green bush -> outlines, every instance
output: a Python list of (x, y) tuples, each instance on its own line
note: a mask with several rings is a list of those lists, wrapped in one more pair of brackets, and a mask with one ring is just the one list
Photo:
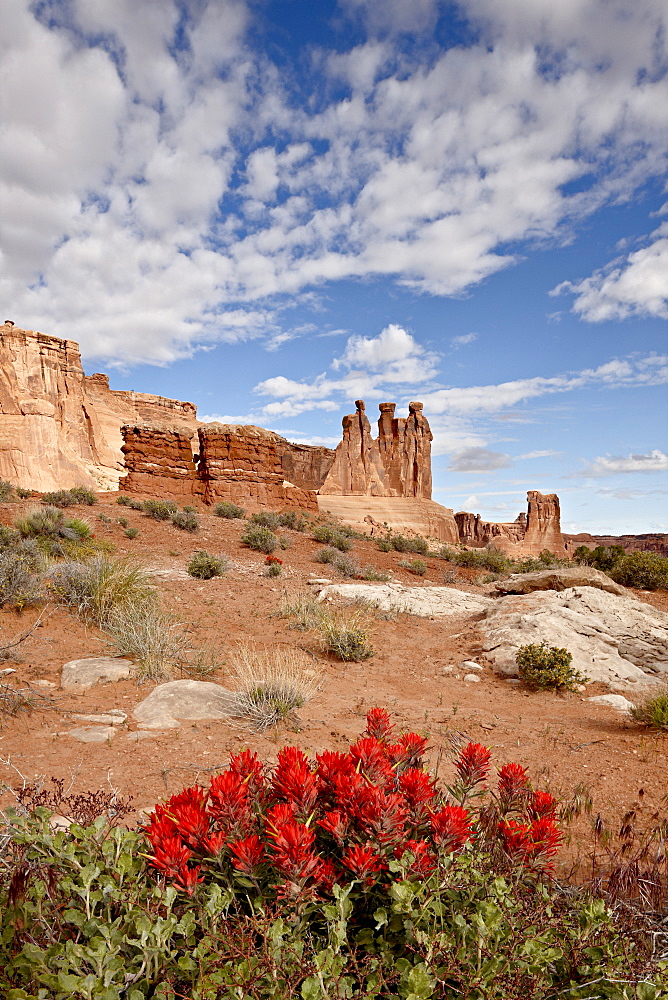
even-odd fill
[(282, 574), (282, 566), (276, 563), (273, 563), (266, 567), (265, 574), (268, 577), (276, 577)]
[(0, 479), (0, 502), (10, 502), (14, 500), (14, 488), (11, 483)]
[(566, 648), (552, 647), (543, 642), (539, 644), (530, 644), (519, 648), (516, 658), (520, 678), (533, 688), (542, 690), (546, 688), (572, 690), (588, 681), (587, 677), (571, 667), (572, 655)]
[(195, 512), (183, 510), (174, 512), (170, 517), (170, 522), (179, 529), (193, 533), (199, 530), (200, 524), (199, 519)]
[(32, 490), (20, 487), (17, 487), (16, 490), (17, 497), (20, 499), (28, 499), (32, 494)]
[(251, 515), (250, 522), (254, 525), (258, 525), (274, 531), (280, 526), (280, 514), (273, 512), (259, 512)]
[(91, 506), (97, 503), (97, 498), (93, 492), (85, 487), (81, 486), (76, 486), (69, 489), (64, 489), (52, 492), (45, 493), (42, 498), (42, 502), (49, 505), (62, 508), (77, 505), (84, 505)]
[(663, 686), (661, 690), (652, 692), (639, 699), (638, 704), (631, 710), (630, 714), (635, 721), (659, 731), (668, 731), (668, 684)]
[(134, 606), (153, 604), (156, 600), (156, 593), (143, 569), (130, 558), (111, 558), (105, 555), (98, 555), (86, 563), (73, 561), (60, 563), (49, 573), (49, 586), (54, 596), (62, 603), (93, 624), (104, 627), (111, 614), (119, 609), (126, 614)]
[(331, 564), (341, 576), (349, 578), (358, 579), (361, 574), (360, 568), (356, 561), (349, 556), (343, 553), (335, 551), (331, 560)]
[(44, 554), (53, 558), (93, 555), (101, 546), (95, 543), (91, 536), (91, 528), (87, 521), (77, 518), (66, 517), (60, 508), (49, 506), (35, 508), (27, 513), (25, 517), (15, 520), (15, 526), (22, 538), (33, 538)]
[(364, 611), (347, 618), (326, 614), (318, 621), (317, 625), (325, 651), (331, 653), (344, 662), (360, 662), (374, 655), (374, 649), (369, 643), (369, 632)]
[(156, 520), (170, 520), (174, 514), (178, 512), (178, 505), (172, 501), (166, 500), (147, 499), (141, 503), (140, 508), (150, 517)]
[(18, 535), (14, 545), (0, 548), (0, 606), (19, 611), (26, 607), (41, 603), (45, 596), (37, 573), (41, 565), (41, 559), (39, 550), (33, 540), (19, 540)]
[(648, 590), (664, 589), (668, 588), (668, 558), (655, 552), (645, 551), (636, 551), (621, 556), (610, 571), (612, 579), (624, 586)]
[(187, 565), (187, 571), (190, 576), (200, 579), (210, 579), (224, 574), (229, 568), (228, 563), (225, 557), (213, 555), (204, 550), (199, 550), (194, 553)]
[(412, 560), (400, 560), (397, 565), (406, 569), (411, 573), (415, 575), (422, 576), (426, 575), (428, 567), (426, 563), (420, 559), (416, 559)]
[(126, 495), (120, 494), (116, 499), (116, 503), (120, 505), (126, 506), (130, 506), (131, 498)]
[(213, 513), (217, 516), (226, 519), (235, 519), (242, 518), (245, 513), (244, 509), (229, 501), (221, 501), (213, 507)]
[(268, 527), (258, 524), (249, 523), (241, 538), (241, 542), (252, 550), (262, 552), (268, 554), (274, 551), (279, 546), (279, 539)]
[(378, 569), (372, 565), (365, 565), (360, 570), (359, 575), (363, 580), (373, 582), (387, 582), (390, 578), (390, 574)]
[(439, 553), (441, 558), (455, 565), (479, 569), (486, 569), (492, 572), (505, 573), (511, 572), (514, 568), (512, 560), (496, 549), (454, 550), (445, 545)]
[(353, 544), (350, 535), (339, 527), (327, 524), (324, 524), (316, 526), (313, 532), (313, 536), (315, 540), (335, 548), (342, 552), (346, 552), (353, 548)]
[(309, 527), (309, 523), (308, 519), (304, 517), (297, 511), (293, 510), (284, 511), (279, 514), (279, 525), (294, 531), (303, 532)]
[(583, 545), (576, 548), (573, 554), (573, 558), (577, 563), (591, 566), (603, 572), (608, 573), (612, 570), (618, 561), (625, 555), (625, 549), (621, 546), (597, 546), (592, 550)]
[(137, 537), (139, 533), (138, 529), (134, 527), (130, 526), (124, 529), (124, 534), (128, 539), (133, 539)]

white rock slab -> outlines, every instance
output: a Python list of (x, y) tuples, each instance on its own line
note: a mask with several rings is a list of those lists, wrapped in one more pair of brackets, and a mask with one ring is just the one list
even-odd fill
[(158, 686), (140, 703), (134, 708), (133, 715), (144, 728), (170, 728), (175, 720), (221, 719), (230, 717), (235, 695), (220, 685), (211, 682), (184, 679), (168, 682)]
[(550, 591), (500, 598), (491, 605), (478, 625), (484, 636), (483, 646), (497, 671), (517, 676), (516, 653), (520, 646), (545, 642), (552, 646), (567, 648), (573, 657), (572, 666), (594, 680), (621, 686), (647, 685), (668, 678), (668, 615), (638, 600), (588, 587), (575, 587), (560, 592)]
[(461, 669), (465, 669), (471, 671), (482, 671), (484, 670), (483, 666), (479, 664), (475, 661), (470, 660), (466, 660), (461, 663)]
[(65, 733), (83, 743), (102, 743), (112, 739), (117, 730), (112, 726), (91, 726), (76, 728)]
[(113, 657), (102, 656), (78, 659), (70, 661), (63, 666), (61, 672), (61, 687), (66, 690), (84, 691), (101, 682), (113, 682), (130, 677), (134, 666), (132, 662), (126, 659)]
[(424, 617), (443, 617), (465, 615), (476, 615), (487, 610), (494, 603), (491, 598), (473, 594), (446, 587), (406, 587), (397, 583), (386, 584), (336, 584), (326, 587), (321, 591), (318, 600), (323, 601), (335, 596), (339, 596), (352, 601), (363, 600), (374, 604), (381, 610), (402, 612)]
[(127, 715), (119, 710), (107, 713), (99, 714), (73, 714), (72, 718), (78, 721), (111, 726), (123, 724), (127, 720)]
[(480, 683), (481, 678), (478, 674), (472, 673), (464, 675), (464, 682)]
[(635, 707), (634, 703), (630, 701), (621, 695), (609, 694), (587, 698), (587, 700), (590, 702), (611, 707), (620, 712), (627, 713), (631, 711)]

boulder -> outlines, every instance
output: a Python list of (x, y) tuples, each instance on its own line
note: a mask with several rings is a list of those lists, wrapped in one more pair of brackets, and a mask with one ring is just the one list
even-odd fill
[(494, 584), (494, 590), (501, 594), (526, 594), (536, 591), (548, 590), (561, 591), (574, 587), (593, 587), (620, 596), (632, 596), (628, 590), (616, 583), (603, 572), (588, 566), (578, 566), (576, 567), (561, 567), (521, 574), (515, 574)]
[(498, 598), (489, 605), (479, 627), (484, 637), (483, 647), (496, 670), (506, 675), (517, 675), (516, 654), (520, 646), (545, 642), (550, 646), (565, 647), (573, 655), (572, 666), (593, 680), (606, 682), (617, 686), (647, 684), (668, 677), (668, 614), (631, 597), (619, 596), (591, 587), (573, 587), (560, 592), (550, 591)]
[(608, 694), (588, 698), (587, 700), (592, 703), (611, 707), (620, 712), (628, 714), (636, 705), (621, 695), (615, 694)]
[(130, 677), (134, 668), (134, 664), (126, 659), (104, 656), (73, 660), (63, 665), (61, 672), (61, 687), (66, 690), (84, 691), (101, 682), (112, 682)]
[(221, 719), (230, 718), (234, 704), (234, 694), (221, 686), (212, 682), (183, 679), (169, 682), (159, 685), (141, 702), (136, 706), (133, 712), (134, 717), (143, 728), (174, 728), (174, 723), (180, 720)]
[(337, 596), (353, 601), (362, 600), (371, 602), (381, 610), (386, 611), (394, 610), (424, 617), (442, 617), (466, 615), (477, 615), (485, 611), (493, 603), (492, 599), (482, 596), (474, 595), (447, 587), (404, 587), (402, 584), (336, 584), (323, 588), (318, 598), (319, 602)]
[(536, 491), (528, 491), (527, 496), (527, 514), (520, 513), (514, 522), (503, 523), (485, 522), (477, 515), (462, 511), (455, 513), (459, 543), (470, 548), (493, 547), (511, 556), (538, 556), (544, 549), (560, 557), (566, 554), (565, 542), (560, 530), (560, 504), (557, 494), (544, 495)]

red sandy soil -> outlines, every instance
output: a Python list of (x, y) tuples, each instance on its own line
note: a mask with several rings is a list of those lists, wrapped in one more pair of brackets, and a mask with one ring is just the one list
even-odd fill
[[(651, 734), (608, 707), (591, 705), (585, 698), (611, 690), (601, 683), (588, 685), (586, 694), (532, 693), (497, 676), (487, 666), (478, 685), (464, 681), (459, 665), (467, 658), (485, 662), (475, 624), (458, 619), (431, 620), (400, 614), (394, 620), (376, 619), (372, 641), (376, 655), (362, 663), (344, 664), (322, 653), (313, 634), (289, 629), (289, 621), (276, 615), (284, 596), (305, 589), (308, 577), (332, 576), (329, 567), (312, 560), (321, 545), (306, 534), (280, 529), (290, 547), (277, 553), (283, 560), (282, 576), (265, 577), (264, 555), (245, 549), (239, 541), (245, 522), (224, 520), (202, 510), (200, 531), (193, 535), (116, 504), (115, 495), (103, 494), (96, 507), (71, 510), (90, 519), (97, 537), (112, 542), (118, 554), (130, 553), (148, 567), (182, 571), (194, 549), (226, 554), (233, 564), (226, 576), (209, 580), (155, 578), (165, 604), (189, 630), (193, 645), (214, 647), (221, 666), (210, 679), (231, 687), (230, 655), (239, 640), (299, 647), (311, 651), (325, 665), (322, 691), (300, 711), (301, 728), (254, 735), (235, 721), (183, 722), (181, 728), (132, 743), (125, 735), (135, 728), (131, 709), (151, 691), (152, 683), (137, 686), (133, 680), (96, 686), (83, 695), (35, 686), (49, 697), (46, 709), (5, 719), (0, 726), (0, 780), (7, 786), (59, 777), (74, 791), (114, 788), (122, 797), (133, 796), (135, 815), (190, 783), (208, 783), (208, 774), (227, 765), (229, 754), (249, 746), (270, 763), (284, 744), (298, 745), (310, 754), (327, 749), (343, 749), (364, 729), (366, 712), (375, 705), (388, 708), (401, 729), (428, 732), (435, 761), (441, 747), (440, 775), (451, 776), (449, 749), (453, 731), (490, 747), (495, 765), (514, 760), (529, 768), (536, 784), (567, 795), (582, 781), (589, 787), (597, 810), (614, 820), (635, 803), (646, 817), (660, 807), (668, 789), (668, 735)], [(43, 678), (58, 686), (61, 666), (69, 660), (110, 653), (102, 637), (58, 606), (19, 648), (19, 661), (0, 664), (17, 670), (2, 682), (24, 688)], [(372, 540), (356, 541), (351, 555), (361, 564), (392, 571), (394, 580), (412, 586), (443, 585), (444, 571), (453, 569), (439, 559), (427, 558), (428, 572), (422, 579), (397, 566), (399, 561), (413, 556), (379, 552)], [(63, 733), (80, 724), (70, 714), (102, 712), (114, 708), (126, 711), (129, 719), (110, 743), (84, 744)], [(0, 610), (0, 646), (27, 628), (38, 616), (35, 608), (19, 614)], [(480, 594), (490, 590), (475, 584), (476, 572), (460, 569), (452, 586)], [(668, 611), (668, 594), (637, 592), (637, 598)], [(0, 519), (8, 525), (23, 510), (23, 504), (1, 504)], [(125, 518), (141, 532), (135, 540), (126, 539), (117, 518)], [(0, 805), (11, 805), (12, 795), (5, 790)], [(441, 673), (446, 665), (455, 665), (454, 674)], [(100, 513), (113, 520), (105, 525)]]

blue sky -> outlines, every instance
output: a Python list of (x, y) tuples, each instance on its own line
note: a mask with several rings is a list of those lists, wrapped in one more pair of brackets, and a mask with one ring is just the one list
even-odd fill
[(202, 417), (260, 424), (299, 441), (336, 445), (342, 416), (362, 396), (373, 419), (378, 401), (422, 399), (434, 433), (434, 499), (492, 520), (512, 520), (524, 507), (527, 488), (560, 494), (565, 531), (614, 532), (668, 531), (666, 415), (668, 287), (668, 15), (664, 0), (337, 0), (2, 0), (0, 42), (2, 247), (0, 297), (16, 324), (80, 341), (86, 371), (108, 370), (114, 385), (195, 401)]

